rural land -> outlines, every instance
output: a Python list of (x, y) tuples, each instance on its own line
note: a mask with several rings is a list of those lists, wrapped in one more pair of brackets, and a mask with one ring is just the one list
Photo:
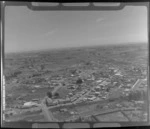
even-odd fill
[(149, 104), (148, 95), (148, 45), (145, 43), (129, 43), (121, 45), (121, 44), (85, 47), (71, 48), (28, 52), (16, 53), (11, 53), (5, 54), (5, 66), (4, 71), (5, 77), (6, 101), (6, 105), (4, 113), (6, 121), (18, 121), (63, 122), (112, 122), (121, 121), (123, 122), (148, 121), (148, 108)]

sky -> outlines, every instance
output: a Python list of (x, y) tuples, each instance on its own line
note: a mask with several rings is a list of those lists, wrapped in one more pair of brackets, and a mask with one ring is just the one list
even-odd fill
[(22, 52), (27, 51), (48, 49), (59, 48), (77, 47), (86, 46), (98, 45), (117, 44), (121, 44), (133, 42), (143, 42), (141, 43), (147, 42), (147, 7), (137, 6), (136, 7), (130, 6), (123, 8), (125, 9), (114, 11), (34, 11), (30, 10), (26, 7), (21, 6), (15, 7), (10, 6), (5, 8), (5, 53), (14, 52)]

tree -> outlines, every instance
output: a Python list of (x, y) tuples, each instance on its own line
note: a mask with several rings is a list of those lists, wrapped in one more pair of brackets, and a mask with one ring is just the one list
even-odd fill
[(62, 83), (62, 86), (65, 86), (65, 83)]
[(84, 64), (89, 65), (91, 64), (91, 62), (87, 62)]
[(50, 98), (52, 98), (52, 94), (49, 90), (47, 93), (47, 96)]
[(44, 68), (44, 65), (41, 65), (41, 70), (44, 70), (45, 66)]
[(59, 93), (56, 92), (54, 95), (55, 97), (59, 97)]
[(108, 93), (110, 91), (110, 87), (109, 86), (106, 90)]
[(78, 78), (77, 82), (76, 80), (76, 84), (82, 84), (83, 82), (81, 78)]

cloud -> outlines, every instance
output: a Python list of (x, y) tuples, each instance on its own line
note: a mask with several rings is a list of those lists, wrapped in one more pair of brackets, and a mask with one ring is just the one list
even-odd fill
[(104, 18), (99, 18), (95, 21), (98, 23), (104, 20)]
[(44, 34), (44, 36), (49, 36), (57, 32), (59, 30), (56, 29), (52, 29), (54, 30), (51, 30)]

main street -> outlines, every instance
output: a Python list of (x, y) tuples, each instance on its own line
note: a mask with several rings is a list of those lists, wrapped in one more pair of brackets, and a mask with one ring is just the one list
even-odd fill
[(52, 112), (49, 110), (48, 110), (47, 106), (43, 103), (41, 103), (41, 107), (43, 114), (47, 120), (47, 121), (51, 122), (49, 121), (54, 121), (55, 119), (53, 116)]

